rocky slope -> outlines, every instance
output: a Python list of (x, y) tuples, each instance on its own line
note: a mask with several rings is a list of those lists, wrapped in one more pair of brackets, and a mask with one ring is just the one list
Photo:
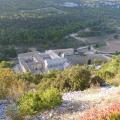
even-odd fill
[(93, 107), (102, 107), (106, 106), (112, 102), (115, 101), (119, 101), (120, 99), (120, 88), (118, 87), (106, 87), (104, 88), (90, 89), (82, 92), (82, 91), (75, 92), (71, 92), (63, 94), (63, 102), (61, 106), (55, 109), (51, 110), (38, 114), (35, 116), (31, 118), (29, 117), (26, 118), (26, 120), (77, 120), (77, 119), (83, 112), (84, 111), (89, 109)]
[[(62, 97), (63, 101), (62, 105), (60, 107), (50, 110), (40, 113), (32, 117), (28, 116), (27, 115), (26, 120), (77, 120), (82, 113), (87, 110), (94, 107), (104, 107), (108, 105), (114, 101), (120, 101), (120, 87), (105, 87), (103, 88), (89, 89), (85, 91), (81, 91), (65, 93)], [(9, 119), (6, 115), (7, 106), (9, 105), (7, 101), (3, 100), (1, 100), (0, 103), (0, 120), (9, 120)]]

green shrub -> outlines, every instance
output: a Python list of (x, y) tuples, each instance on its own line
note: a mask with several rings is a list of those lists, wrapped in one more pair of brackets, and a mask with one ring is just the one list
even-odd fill
[(109, 80), (109, 82), (111, 85), (118, 86), (120, 85), (120, 74), (117, 74), (114, 78)]
[(89, 71), (86, 67), (82, 66), (76, 66), (69, 68), (63, 71), (61, 75), (60, 74), (58, 78), (59, 78), (58, 88), (59, 86), (61, 91), (63, 89), (64, 89), (68, 91), (84, 90), (85, 89), (89, 87), (89, 82), (91, 78), (91, 75)]
[(92, 87), (96, 87), (100, 86), (106, 82), (98, 76), (93, 76), (95, 77), (91, 78), (90, 85)]
[(108, 83), (109, 81), (109, 80), (115, 77), (115, 74), (109, 71), (101, 71), (103, 70), (99, 71), (97, 75), (100, 77), (102, 78), (100, 79), (103, 79), (107, 81)]
[(107, 120), (120, 120), (120, 114), (115, 114), (106, 119)]
[(4, 61), (0, 62), (0, 68), (11, 68), (15, 65), (13, 64), (15, 63), (7, 61)]
[(53, 108), (61, 104), (61, 96), (58, 90), (54, 88), (53, 88), (43, 91), (36, 92), (32, 93), (34, 92), (30, 92), (26, 94), (22, 97), (21, 98), (18, 103), (19, 109), (23, 116), (24, 115), (34, 114), (40, 111), (43, 111), (44, 110)]
[(106, 82), (114, 85), (114, 84), (118, 83), (119, 86), (120, 84), (120, 83), (115, 81), (116, 78), (118, 82), (119, 81), (118, 78), (118, 74), (120, 74), (120, 56), (117, 56), (111, 59), (111, 60), (106, 63), (102, 65), (101, 69), (96, 73), (98, 77), (99, 76), (102, 80), (103, 78)]
[(43, 90), (47, 88), (53, 87), (58, 89), (59, 91), (64, 92), (70, 91), (83, 90), (89, 87), (89, 82), (91, 78), (91, 75), (89, 71), (86, 67), (79, 66), (75, 66), (70, 68), (63, 70), (65, 71), (50, 73), (44, 77), (43, 78), (41, 82), (38, 86), (38, 88)]
[(26, 91), (27, 91), (28, 87), (29, 87), (25, 81), (21, 79), (18, 79), (12, 70), (8, 68), (3, 68), (1, 69), (0, 70), (0, 97), (1, 99), (6, 98), (11, 98), (15, 100), (20, 96)]
[(16, 76), (20, 79), (27, 81), (27, 82), (36, 84), (40, 83), (43, 77), (43, 75), (39, 74), (33, 74), (28, 72), (28, 73), (23, 74), (19, 74)]
[(25, 115), (25, 114), (28, 115), (26, 114), (31, 114), (35, 112), (34, 109), (34, 102), (36, 101), (34, 101), (36, 94), (34, 93), (28, 92), (30, 93), (25, 94), (21, 99), (20, 97), (19, 104), (19, 109), (21, 113)]
[(12, 120), (24, 120), (24, 118), (20, 112), (19, 111), (16, 104), (11, 104), (13, 105), (8, 106), (6, 113), (8, 117), (9, 116), (11, 119)]

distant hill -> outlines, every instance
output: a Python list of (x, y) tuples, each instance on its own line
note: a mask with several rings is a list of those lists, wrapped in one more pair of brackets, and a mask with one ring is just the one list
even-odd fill
[(35, 9), (43, 7), (52, 6), (56, 5), (57, 3), (70, 2), (98, 2), (111, 1), (115, 2), (118, 1), (116, 2), (120, 1), (120, 0), (99, 0), (101, 1), (97, 0), (0, 0), (0, 13), (11, 12), (17, 11), (25, 9)]
[(33, 9), (40, 8), (42, 6), (48, 6), (46, 5), (50, 4), (49, 0), (33, 0), (35, 1), (31, 0), (0, 0), (0, 9), (1, 13), (4, 12), (9, 12), (16, 11), (24, 9)]
[[(79, 41), (68, 36), (72, 33), (77, 32), (82, 29), (83, 30), (86, 28), (96, 29), (100, 29), (102, 25), (103, 26), (104, 26), (103, 34), (107, 32), (104, 30), (108, 30), (107, 33), (117, 27), (118, 27), (120, 18), (120, 13), (119, 9), (116, 9), (120, 7), (120, 3), (118, 6), (117, 2), (114, 8), (114, 6), (108, 7), (104, 6), (104, 1), (109, 1), (107, 0), (55, 0), (0, 0), (0, 44), (5, 45), (18, 45), (18, 46), (22, 45), (29, 46), (33, 45), (39, 49), (41, 50), (46, 49), (57, 48), (76, 47), (88, 44), (92, 44), (91, 40), (89, 43), (83, 41)], [(98, 8), (98, 5), (89, 4), (89, 3), (94, 2), (100, 4), (98, 3), (102, 1), (103, 1), (103, 6)], [(112, 0), (115, 1), (120, 1), (120, 0)], [(109, 32), (109, 35), (113, 33)]]

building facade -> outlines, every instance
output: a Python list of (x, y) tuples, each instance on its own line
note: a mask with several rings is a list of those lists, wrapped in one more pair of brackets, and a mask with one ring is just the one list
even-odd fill
[(40, 74), (48, 72), (54, 70), (64, 70), (64, 69), (73, 65), (93, 64), (97, 60), (103, 62), (105, 62), (109, 60), (110, 58), (108, 55), (99, 53), (96, 53), (95, 49), (90, 49), (89, 45), (84, 47), (82, 47), (75, 50), (73, 49), (74, 48), (66, 49), (48, 50), (43, 53), (41, 53), (38, 51), (31, 52), (20, 54), (18, 55), (19, 65), (21, 69), (22, 72), (30, 72), (36, 74)]

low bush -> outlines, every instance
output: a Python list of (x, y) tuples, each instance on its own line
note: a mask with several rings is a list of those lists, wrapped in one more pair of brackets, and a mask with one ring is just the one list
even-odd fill
[[(17, 100), (21, 95), (30, 90), (38, 90), (43, 91), (47, 89), (52, 87), (57, 89), (61, 92), (73, 91), (82, 90), (83, 90), (89, 87), (90, 86), (90, 82), (91, 76), (90, 72), (86, 67), (82, 66), (75, 66), (70, 68), (63, 70), (65, 71), (53, 71), (49, 73), (41, 75), (34, 75), (30, 73), (22, 74), (16, 74), (9, 68), (1, 68), (0, 71), (0, 98), (7, 98), (5, 97), (11, 98), (15, 100)], [(35, 86), (37, 85), (38, 87)]]
[(44, 110), (53, 108), (61, 104), (61, 96), (58, 90), (54, 88), (52, 88), (44, 91), (34, 92), (30, 92), (24, 95), (21, 98), (18, 103), (19, 109), (21, 113), (24, 117), (24, 115), (29, 115), (34, 114), (40, 111), (43, 111)]
[(114, 86), (120, 86), (120, 74), (117, 74), (114, 78), (110, 79), (109, 78), (109, 83)]
[(58, 89), (59, 91), (63, 92), (72, 91), (83, 90), (89, 87), (91, 85), (89, 85), (91, 77), (90, 71), (85, 67), (79, 66), (75, 66), (70, 68), (63, 70), (65, 71), (56, 71), (49, 73), (44, 76), (42, 80), (38, 86), (38, 88), (43, 90), (47, 88), (53, 87)]
[(0, 64), (0, 68), (11, 68), (15, 65), (14, 64), (13, 62), (5, 61), (1, 61)]
[(19, 111), (16, 104), (13, 104), (7, 107), (7, 112), (6, 110), (7, 117), (8, 115), (10, 119), (13, 120), (24, 120), (24, 118)]
[[(115, 85), (113, 84), (115, 84), (117, 83), (113, 80), (116, 79), (116, 75), (117, 77), (120, 72), (120, 56), (117, 56), (115, 57), (106, 63), (102, 65), (101, 69), (98, 71), (97, 71), (96, 75), (97, 73), (97, 77), (98, 76), (102, 79), (104, 79), (107, 83)], [(119, 81), (118, 84), (119, 85), (120, 85)]]
[(28, 85), (27, 84), (24, 80), (18, 79), (17, 78), (13, 71), (11, 69), (7, 68), (3, 68), (1, 69), (0, 70), (0, 97), (1, 99), (6, 98), (11, 98), (15, 100), (20, 96), (28, 89)]
[(78, 119), (79, 120), (120, 120), (120, 103), (113, 103), (113, 104), (106, 108), (102, 109), (93, 108), (84, 113), (83, 116)]
[(109, 116), (111, 117), (106, 118), (106, 120), (120, 120), (120, 114), (115, 114), (113, 115)]
[(91, 78), (90, 83), (90, 87), (98, 87), (102, 86), (105, 82), (103, 79), (98, 76), (95, 76)]
[(33, 74), (28, 72), (28, 73), (21, 74), (17, 74), (18, 79), (21, 79), (27, 81), (27, 82), (35, 84), (35, 85), (40, 83), (43, 77), (43, 75), (39, 74)]

